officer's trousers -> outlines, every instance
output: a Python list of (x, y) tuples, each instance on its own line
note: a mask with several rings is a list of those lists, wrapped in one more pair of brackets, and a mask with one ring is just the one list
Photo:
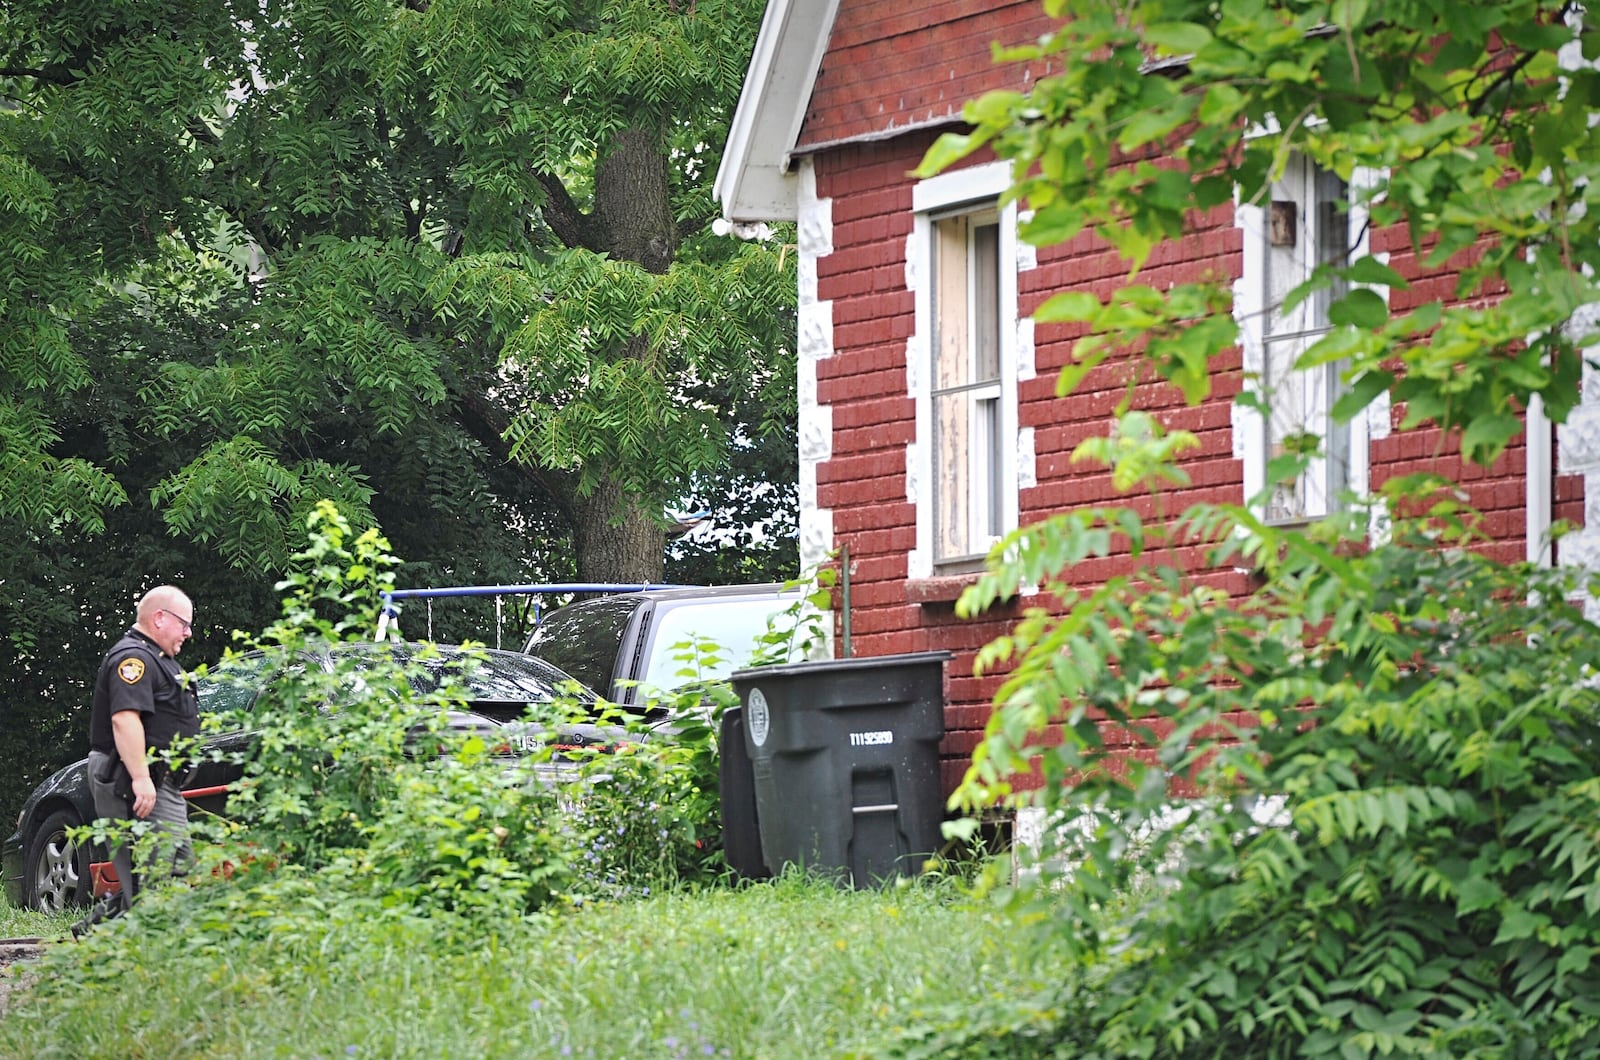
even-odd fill
[[(176, 784), (167, 781), (157, 785), (155, 807), (145, 820), (155, 825), (154, 834), (143, 841), (130, 841), (127, 836), (112, 850), (112, 862), (120, 884), (120, 906), (126, 910), (142, 886), (160, 879), (187, 875), (192, 858), (187, 826), (187, 806)], [(89, 781), (97, 816), (115, 821), (125, 829), (134, 820), (131, 799), (118, 794), (105, 778), (111, 774), (112, 756), (91, 750), (88, 763)], [(140, 864), (135, 872), (135, 850), (140, 854)]]

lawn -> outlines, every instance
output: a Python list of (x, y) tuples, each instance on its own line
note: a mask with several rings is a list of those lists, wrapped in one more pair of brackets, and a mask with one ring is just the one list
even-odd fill
[[(951, 880), (855, 893), (795, 877), (738, 889), (709, 889), (578, 908), (549, 919), (510, 920), (489, 932), (446, 919), (420, 920), (318, 899), (272, 911), (254, 910), (255, 924), (239, 925), (213, 900), (176, 902), (95, 932), (86, 942), (61, 941), (39, 962), (36, 986), (14, 995), (0, 1029), (0, 1055), (18, 1058), (101, 1055), (156, 1057), (783, 1057), (879, 1055), (900, 1026), (997, 992), (1025, 994), (1042, 978), (1060, 976), (1060, 964), (1047, 953), (1024, 953), (999, 911), (967, 898)], [(5, 915), (13, 933), (37, 932), (62, 923), (11, 910)]]
[(15, 908), (5, 897), (0, 897), (0, 938), (37, 937), (53, 937), (66, 933), (75, 916), (53, 915)]

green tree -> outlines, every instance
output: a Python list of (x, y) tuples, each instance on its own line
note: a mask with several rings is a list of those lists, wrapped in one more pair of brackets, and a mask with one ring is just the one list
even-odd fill
[[(1379, 501), (1394, 521), (1388, 537), (1370, 540), (1368, 501), (1300, 530), (1269, 526), (1247, 506), (1204, 506), (1146, 522), (1130, 507), (1068, 513), (1021, 530), (995, 550), (988, 575), (960, 604), (968, 615), (1033, 583), (1047, 599), (981, 655), (984, 667), (1012, 666), (960, 797), (977, 807), (1008, 796), (1018, 773), (1039, 771), (1037, 798), (1064, 827), (1046, 838), (1074, 866), (1040, 922), (1070, 938), (1085, 963), (1052, 998), (907, 1036), (902, 1052), (947, 1055), (1287, 1056), (1292, 1055), (1593, 1055), (1600, 1043), (1592, 953), (1600, 937), (1597, 726), (1596, 628), (1581, 606), (1597, 589), (1580, 571), (1497, 565), (1480, 555), (1474, 516), (1439, 477), (1392, 480)], [(1455, 274), (1455, 289), (1396, 312), (1371, 286), (1406, 287), (1402, 274), (1372, 255), (1324, 262), (1285, 302), (1327, 294), (1332, 327), (1297, 359), (1298, 370), (1339, 363), (1345, 388), (1333, 417), (1348, 421), (1386, 392), (1405, 409), (1403, 427), (1436, 426), (1478, 465), (1501, 456), (1535, 395), (1558, 422), (1578, 403), (1584, 349), (1597, 338), (1579, 310), (1599, 301), (1600, 215), (1588, 207), (1596, 176), (1597, 39), (1573, 5), (1541, 2), (1416, 4), (1060, 0), (1045, 7), (1063, 20), (1054, 35), (1007, 57), (1050, 58), (1054, 73), (1025, 93), (994, 93), (967, 106), (972, 132), (943, 137), (924, 162), (929, 173), (985, 145), (1013, 162), (1026, 239), (1045, 246), (1092, 230), (1129, 262), (1128, 284), (1108, 296), (1062, 291), (1035, 318), (1085, 326), (1059, 392), (1112, 356), (1134, 365), (1116, 435), (1084, 444), (1076, 456), (1109, 464), (1123, 488), (1184, 486), (1183, 437), (1133, 405), (1137, 383), (1165, 379), (1193, 403), (1205, 399), (1239, 338), (1226, 276), (1161, 289), (1133, 282), (1155, 248), (1229, 200), (1260, 202), (1293, 152), (1348, 180), (1359, 167), (1377, 175), (1370, 188), (1349, 191), (1376, 227), (1402, 230), (1426, 267)], [(1168, 548), (1197, 545), (1259, 574), (1254, 591), (1235, 599), (1209, 585)], [(1096, 587), (1075, 587), (1071, 568), (1082, 559), (1132, 551), (1147, 568)], [(1324, 439), (1312, 435), (1267, 468), (1269, 483), (1298, 475)], [(1174, 808), (1175, 778), (1207, 796)], [(1123, 729), (1124, 747), (1105, 741), (1104, 721)]]
[[(380, 525), (408, 563), (404, 583), (661, 578), (666, 505), (719, 475), (732, 438), (792, 420), (793, 260), (782, 248), (712, 237), (710, 185), (761, 11), (755, 0), (665, 3), (309, 2), (18, 2), (0, 8), (0, 411), (0, 623), (26, 677), (5, 692), (9, 711), (68, 710), (95, 659), (142, 587), (167, 580), (218, 586), (214, 604), (253, 601), (239, 626), (259, 629), (272, 615), (263, 583), (282, 570), (311, 506), (330, 498), (359, 526)], [(765, 397), (762, 419), (732, 412), (725, 394)]]
[(495, 4), (347, 2), (242, 6), (219, 1), (155, 8), (141, 4), (8, 4), (0, 63), (9, 255), (4, 273), (8, 480), (5, 515), (95, 523), (125, 493), (104, 466), (53, 450), (60, 409), (98, 378), (71, 326), (97, 304), (119, 299), (119, 313), (216, 322), (208, 347), (189, 360), (151, 349), (140, 426), (180, 448), (186, 460), (155, 492), (169, 526), (216, 542), (235, 564), (282, 564), (285, 532), (324, 494), (359, 516), (372, 511), (371, 466), (421, 451), (441, 475), (453, 446), (516, 462), (567, 521), (578, 573), (591, 578), (659, 578), (665, 533), (660, 508), (724, 460), (729, 430), (712, 396), (759, 390), (787, 377), (794, 292), (786, 254), (711, 236), (709, 185), (761, 9), (758, 3)]

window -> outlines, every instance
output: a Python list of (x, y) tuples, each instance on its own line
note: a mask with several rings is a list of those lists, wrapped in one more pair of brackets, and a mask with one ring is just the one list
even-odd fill
[(525, 652), (539, 657), (603, 696), (611, 696), (618, 653), (629, 622), (642, 600), (631, 594), (618, 594), (573, 604), (552, 611), (533, 632), (524, 648)]
[(1031, 442), (1017, 427), (1017, 381), (1031, 359), (1020, 347), (1017, 305), (1018, 250), (1015, 207), (998, 205), (999, 194), (1009, 185), (1009, 166), (998, 163), (952, 172), (916, 184), (912, 195), (916, 214), (908, 265), (916, 302), (916, 331), (908, 351), (911, 391), (917, 402), (917, 436), (908, 491), (917, 507), (917, 543), (908, 571), (914, 578), (978, 568), (991, 546), (1017, 524), (1018, 486), (1031, 469), (1018, 467)]
[[(1362, 218), (1351, 213), (1349, 186), (1334, 173), (1321, 169), (1304, 156), (1292, 155), (1280, 179), (1273, 183), (1268, 204), (1239, 206), (1239, 224), (1245, 230), (1244, 267), (1235, 307), (1244, 331), (1246, 370), (1252, 374), (1264, 408), (1236, 425), (1236, 456), (1244, 457), (1246, 497), (1257, 498), (1266, 482), (1267, 465), (1293, 452), (1317, 452), (1296, 478), (1275, 483), (1265, 498), (1260, 514), (1270, 523), (1295, 523), (1318, 518), (1336, 509), (1345, 490), (1366, 491), (1365, 425), (1335, 423), (1330, 413), (1342, 390), (1342, 363), (1296, 368), (1300, 356), (1330, 329), (1329, 307), (1346, 292), (1342, 281), (1318, 291), (1286, 310), (1285, 298), (1321, 265), (1345, 263), (1366, 252), (1357, 244)], [(1248, 437), (1239, 445), (1240, 426)]]
[(265, 681), (265, 659), (261, 653), (251, 653), (222, 661), (209, 668), (206, 678), (195, 683), (200, 714), (249, 711), (252, 707)]
[[(646, 688), (671, 691), (691, 682), (721, 680), (747, 665), (759, 646), (758, 642), (781, 612), (799, 600), (799, 593), (782, 596), (774, 595), (744, 600), (732, 597), (720, 597), (672, 606), (657, 604), (656, 626), (651, 637), (648, 665), (641, 679)], [(685, 677), (679, 672), (692, 665), (681, 657), (683, 645), (695, 639), (716, 646), (715, 660), (694, 660), (695, 677)]]
[(935, 563), (981, 557), (1003, 531), (1000, 351), (999, 256), (999, 222), (994, 211), (941, 217), (933, 221), (931, 429), (935, 454), (934, 507)]

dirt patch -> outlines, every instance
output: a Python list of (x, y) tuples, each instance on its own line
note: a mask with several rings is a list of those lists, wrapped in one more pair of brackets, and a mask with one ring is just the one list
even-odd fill
[(31, 938), (27, 939), (9, 939), (0, 941), (0, 1017), (4, 1016), (12, 996), (31, 987), (36, 980), (37, 974), (28, 964), (43, 952), (44, 939)]

